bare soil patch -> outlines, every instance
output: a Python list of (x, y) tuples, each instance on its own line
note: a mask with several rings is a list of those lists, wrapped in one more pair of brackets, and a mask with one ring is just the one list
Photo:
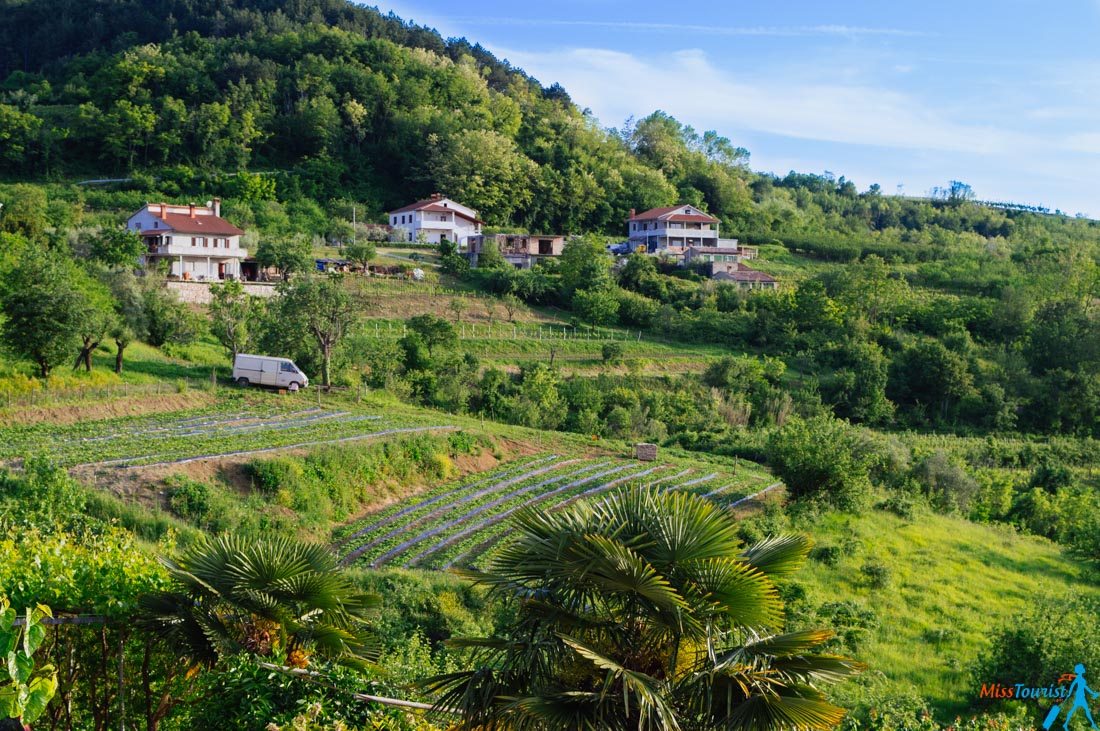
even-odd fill
[(203, 391), (194, 390), (183, 393), (158, 395), (152, 394), (121, 396), (116, 399), (54, 404), (46, 406), (14, 407), (0, 409), (0, 426), (25, 425), (48, 423), (61, 425), (90, 421), (199, 408), (214, 404), (214, 395)]

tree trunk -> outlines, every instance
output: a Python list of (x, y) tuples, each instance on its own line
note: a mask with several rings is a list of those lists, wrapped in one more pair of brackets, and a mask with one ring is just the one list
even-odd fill
[(122, 374), (123, 370), (123, 353), (127, 345), (116, 339), (116, 351), (114, 372), (117, 374)]
[(99, 341), (94, 341), (88, 338), (83, 338), (83, 345), (77, 358), (74, 363), (73, 370), (77, 370), (83, 363), (86, 372), (90, 372), (92, 367), (91, 364), (91, 353), (99, 346)]
[(331, 345), (325, 344), (322, 348), (323, 367), (322, 368), (322, 381), (326, 391), (330, 386), (330, 372), (331, 350)]
[(40, 376), (43, 379), (48, 379), (50, 372), (50, 367), (49, 363), (44, 358), (38, 361)]

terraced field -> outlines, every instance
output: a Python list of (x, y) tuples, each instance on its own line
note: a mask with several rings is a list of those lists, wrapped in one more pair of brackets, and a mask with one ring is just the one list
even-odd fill
[(761, 473), (746, 470), (733, 473), (701, 470), (683, 466), (608, 458), (570, 458), (549, 454), (507, 464), (495, 471), (462, 483), (443, 485), (411, 501), (389, 507), (339, 531), (337, 544), (345, 565), (356, 563), (376, 567), (387, 565), (424, 568), (441, 568), (476, 565), (489, 556), (505, 535), (508, 518), (530, 505), (552, 511), (586, 497), (595, 496), (625, 484), (657, 485), (662, 489), (688, 490), (726, 504), (764, 488), (769, 478)]
[(448, 425), (399, 423), (373, 414), (304, 406), (278, 408), (262, 405), (229, 404), (215, 410), (169, 412), (146, 416), (109, 419), (61, 426), (46, 424), (0, 429), (0, 463), (10, 463), (32, 453), (47, 455), (56, 463), (68, 467), (104, 466), (120, 468), (182, 463), (195, 460), (258, 453), (279, 449), (372, 438), (407, 432), (449, 429)]

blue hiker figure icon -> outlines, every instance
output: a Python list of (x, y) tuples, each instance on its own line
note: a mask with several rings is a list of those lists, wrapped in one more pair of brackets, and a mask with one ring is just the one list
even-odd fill
[(1092, 728), (1097, 729), (1085, 697), (1087, 691), (1095, 700), (1100, 694), (1088, 687), (1085, 678), (1085, 667), (1081, 664), (1076, 664), (1075, 669), (1076, 676), (1068, 691), (1073, 697), (1073, 704), (1068, 711), (1062, 727), (1068, 731), (1069, 722), (1078, 708), (1083, 708), (1086, 716)]

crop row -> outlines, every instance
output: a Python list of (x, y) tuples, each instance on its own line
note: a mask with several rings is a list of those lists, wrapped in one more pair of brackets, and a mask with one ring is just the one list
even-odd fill
[[(228, 426), (289, 419), (305, 418), (320, 413), (334, 414), (339, 412), (326, 412), (318, 407), (302, 411), (290, 412), (282, 414), (258, 414), (254, 412), (236, 412), (214, 417), (209, 414), (203, 416), (183, 419), (168, 419), (161, 417), (142, 421), (139, 425), (145, 434), (160, 433), (180, 433), (220, 428)], [(105, 441), (125, 436), (131, 432), (130, 428), (98, 435), (81, 437), (83, 441)]]
[[(464, 530), (458, 539), (445, 539), (439, 550), (426, 551), (408, 561), (405, 565), (437, 566), (445, 569), (458, 565), (466, 565), (482, 560), (492, 552), (504, 536), (506, 529), (505, 520), (518, 509), (495, 516), (489, 525), (473, 526)], [(745, 478), (755, 476), (744, 476), (714, 487), (715, 474), (685, 480), (692, 470), (682, 471), (642, 483), (651, 486), (658, 486), (665, 490), (684, 490), (705, 496), (724, 504), (745, 494)], [(556, 496), (557, 500), (550, 510), (558, 509), (578, 500), (596, 495), (627, 482), (638, 480), (661, 468), (654, 468), (634, 474), (589, 488)], [(705, 494), (702, 489), (704, 485), (712, 489)], [(427, 556), (434, 553), (430, 560), (424, 561)]]
[(403, 549), (421, 533), (430, 531), (447, 522), (448, 518), (460, 509), (473, 509), (496, 500), (504, 493), (524, 489), (532, 485), (552, 483), (561, 480), (568, 470), (575, 469), (577, 460), (560, 460), (556, 459), (518, 475), (497, 481), (488, 486), (472, 491), (468, 491), (462, 496), (442, 504), (436, 504), (428, 508), (429, 512), (419, 511), (404, 516), (399, 523), (376, 535), (370, 540), (349, 553), (345, 558), (345, 563), (361, 560), (375, 565), (381, 557), (390, 555), (396, 549)]
[[(669, 468), (659, 465), (639, 471), (634, 463), (596, 476), (612, 478), (596, 481), (594, 485), (592, 480), (582, 480), (548, 492), (527, 503), (512, 506), (505, 510), (488, 517), (452, 536), (442, 539), (428, 549), (409, 559), (405, 565), (436, 566), (447, 568), (457, 565), (465, 565), (481, 558), (505, 536), (507, 529), (507, 519), (529, 504), (540, 504), (547, 503), (546, 510), (555, 510), (582, 499), (606, 492), (621, 485), (641, 480), (649, 475)], [(635, 468), (633, 472), (622, 474), (626, 468)]]
[(335, 534), (337, 546), (376, 531), (413, 512), (438, 503), (450, 497), (461, 495), (520, 473), (548, 460), (558, 458), (552, 454), (507, 464), (487, 473), (482, 473), (481, 478), (464, 484), (458, 483), (445, 483), (418, 495), (420, 500), (411, 504), (398, 502), (380, 511), (375, 512), (354, 523), (342, 527)]
[(132, 439), (136, 437), (151, 438), (159, 434), (202, 430), (205, 424), (214, 425), (247, 419), (275, 421), (285, 418), (286, 411), (276, 409), (242, 412), (238, 402), (230, 401), (217, 405), (142, 416), (130, 416), (80, 422), (63, 425), (48, 423), (12, 426), (0, 428), (0, 459), (20, 457), (29, 453), (49, 453), (62, 452), (77, 445), (92, 446), (97, 442)]
[(395, 563), (406, 567), (443, 568), (483, 561), (507, 535), (507, 519), (528, 506), (551, 511), (581, 499), (601, 494), (625, 483), (647, 484), (663, 490), (682, 490), (726, 504), (753, 490), (747, 486), (765, 478), (751, 470), (740, 470), (735, 473), (676, 468), (668, 465), (643, 465), (633, 461), (561, 459), (554, 454), (499, 468), (492, 473), (461, 484), (442, 485), (420, 496), (412, 503), (396, 504), (346, 529), (345, 546), (345, 564), (358, 562), (376, 567)]
[[(475, 506), (459, 516), (437, 524), (402, 542), (373, 561), (371, 566), (377, 566), (386, 563), (398, 555), (410, 552), (412, 548), (443, 534), (449, 535), (404, 562), (406, 566), (414, 563), (424, 556), (435, 551), (457, 536), (462, 535), (463, 530), (456, 534), (449, 532), (457, 526), (468, 523), (475, 518), (485, 514), (496, 515), (495, 511), (503, 510), (507, 512), (542, 500), (548, 496), (572, 486), (596, 479), (613, 471), (624, 469), (620, 467), (593, 475), (588, 473), (607, 466), (607, 462), (586, 465), (582, 468), (566, 475), (560, 475), (519, 488), (503, 496)], [(555, 487), (547, 492), (539, 492), (570, 479), (564, 486)], [(486, 518), (468, 530), (476, 530), (478, 525), (493, 518)]]
[(238, 453), (339, 441), (357, 437), (380, 436), (397, 428), (415, 425), (383, 420), (373, 415), (348, 414), (338, 417), (301, 423), (277, 424), (247, 430), (188, 433), (148, 433), (136, 428), (132, 434), (103, 442), (45, 440), (34, 448), (10, 452), (12, 458), (26, 453), (46, 454), (56, 463), (66, 466), (134, 466), (177, 461), (188, 458), (225, 456)]
[[(476, 483), (459, 491), (427, 500), (401, 511), (374, 530), (363, 529), (354, 536), (362, 538), (369, 534), (375, 536), (368, 541), (361, 544), (348, 553), (346, 561), (350, 562), (392, 539), (418, 526), (436, 523), (449, 512), (468, 504), (477, 504), (491, 498), (511, 486), (531, 481), (538, 477), (562, 468), (576, 461), (551, 459), (543, 461), (531, 469), (510, 473), (500, 479), (484, 483)], [(385, 532), (381, 530), (399, 520), (400, 524)]]

